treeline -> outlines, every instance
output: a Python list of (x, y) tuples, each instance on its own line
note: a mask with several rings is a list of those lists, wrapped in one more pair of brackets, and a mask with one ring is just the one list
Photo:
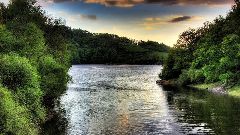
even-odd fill
[(40, 125), (46, 121), (46, 116), (53, 104), (54, 99), (60, 96), (66, 89), (68, 78), (67, 72), (73, 62), (74, 64), (85, 63), (101, 63), (118, 64), (122, 63), (127, 64), (152, 64), (161, 63), (162, 59), (166, 56), (167, 46), (151, 41), (144, 42), (144, 41), (137, 42), (129, 39), (108, 34), (94, 34), (78, 29), (72, 29), (64, 25), (61, 20), (52, 18), (47, 16), (40, 6), (35, 5), (36, 0), (11, 0), (9, 5), (0, 4), (0, 135), (23, 135), (27, 134), (34, 135), (40, 133)]
[(166, 57), (169, 47), (163, 44), (159, 44), (158, 42), (150, 41), (137, 41), (129, 39), (125, 37), (120, 37), (116, 35), (108, 34), (99, 34), (89, 33), (88, 31), (84, 31), (79, 29), (72, 29), (72, 38), (74, 42), (75, 40), (77, 51), (73, 63), (78, 64), (161, 64)]
[(170, 50), (168, 58), (165, 62), (163, 71), (161, 75), (160, 75), (162, 79), (171, 80), (171, 79), (176, 80), (177, 83), (183, 85), (203, 83), (212, 83), (219, 82), (227, 86), (239, 85), (240, 81), (240, 24), (239, 26), (240, 18), (240, 3), (236, 0), (236, 4), (232, 8), (225, 18), (221, 16), (217, 18), (211, 23), (209, 22), (205, 23), (203, 27), (196, 29), (190, 29), (182, 33), (179, 38), (176, 45)]

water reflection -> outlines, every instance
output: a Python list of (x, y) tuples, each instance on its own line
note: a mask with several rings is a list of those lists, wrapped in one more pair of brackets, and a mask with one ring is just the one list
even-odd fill
[(65, 112), (64, 108), (59, 107), (59, 101), (61, 100), (56, 100), (55, 105), (57, 107), (53, 108), (52, 106), (47, 106), (49, 107), (48, 110), (49, 115), (48, 116), (48, 120), (42, 125), (41, 126), (42, 130), (41, 131), (41, 135), (65, 135), (67, 130), (68, 122), (68, 121), (65, 116)]
[(179, 90), (176, 92), (169, 92), (169, 94), (173, 96), (169, 102), (172, 106), (176, 107), (176, 110), (180, 110), (180, 114), (176, 117), (181, 125), (183, 133), (192, 133), (205, 134), (232, 135), (236, 135), (240, 134), (240, 100), (236, 98), (225, 96), (215, 95), (206, 91), (204, 91), (186, 88), (172, 88)]
[(68, 135), (81, 134), (113, 134), (117, 135), (128, 134), (158, 134), (162, 133), (169, 134), (173, 132), (174, 120), (171, 116), (168, 108), (168, 104), (166, 101), (166, 93), (159, 86), (155, 84), (155, 81), (158, 77), (157, 73), (161, 71), (161, 66), (116, 66), (87, 65), (83, 66), (74, 66), (69, 74), (73, 76), (73, 82), (69, 83), (69, 87), (67, 93), (61, 98), (62, 107), (66, 109), (66, 113), (69, 121)]
[(214, 95), (205, 91), (194, 90), (187, 88), (163, 87), (159, 86), (154, 82), (158, 79), (158, 75), (161, 71), (161, 66), (116, 66), (94, 65), (82, 65), (78, 66), (73, 66), (69, 72), (72, 77), (72, 82), (69, 82), (68, 89), (65, 95), (61, 96), (59, 108), (65, 110), (64, 115), (68, 124), (65, 132), (69, 135), (152, 135), (167, 134), (171, 135), (188, 134), (220, 134), (235, 135), (240, 134), (240, 114), (239, 109), (240, 105), (240, 101), (231, 97)]

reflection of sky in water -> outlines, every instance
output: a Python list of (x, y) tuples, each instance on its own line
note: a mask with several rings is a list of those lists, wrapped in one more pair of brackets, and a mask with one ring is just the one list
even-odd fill
[(125, 65), (121, 66), (91, 65), (82, 65), (80, 66), (73, 66), (69, 72), (73, 79), (68, 85), (68, 91), (60, 98), (60, 109), (57, 103), (55, 110), (62, 116), (66, 116), (67, 120), (58, 116), (54, 119), (49, 121), (44, 128), (44, 133), (49, 134), (54, 134), (58, 135), (65, 133), (65, 124), (68, 124), (67, 131), (68, 135), (154, 135), (159, 135), (164, 134), (168, 135), (189, 134), (199, 134), (236, 135), (240, 134), (240, 103), (240, 99), (227, 96), (216, 95), (203, 90), (194, 90), (189, 88), (173, 87), (160, 87), (154, 83), (158, 78), (157, 74), (161, 71), (161, 66), (129, 66)]
[(68, 133), (71, 134), (158, 134), (163, 133), (167, 134), (174, 133), (177, 127), (174, 123), (174, 120), (169, 111), (165, 93), (155, 82), (158, 78), (158, 73), (160, 73), (161, 67), (159, 66), (96, 66), (86, 66), (75, 66), (70, 70), (69, 74), (72, 75), (73, 79), (72, 83), (69, 83), (69, 88), (66, 94), (62, 98), (62, 106), (66, 109), (66, 113), (69, 120), (69, 128)]
[[(158, 86), (155, 82), (158, 78), (158, 73), (160, 73), (162, 68), (161, 66), (132, 66), (124, 65), (120, 66), (92, 65), (83, 65), (79, 66), (73, 66), (69, 72), (72, 77), (72, 81), (68, 85), (68, 91), (61, 98), (61, 105), (66, 111), (67, 118), (69, 123), (67, 133), (70, 135), (126, 135), (152, 135), (167, 134), (171, 135), (188, 134), (208, 134), (213, 133), (212, 129), (216, 130), (216, 133), (222, 132), (222, 130), (231, 130), (227, 123), (230, 115), (225, 115), (221, 113), (221, 110), (226, 110), (230, 113), (236, 114), (238, 111), (233, 108), (225, 109), (226, 105), (221, 105), (227, 103), (232, 104), (236, 102), (230, 98), (226, 99), (225, 97), (215, 96), (209, 93), (202, 91), (194, 91), (188, 90), (182, 93), (179, 88), (171, 88), (169, 89)], [(219, 121), (218, 126), (213, 123), (217, 121)], [(179, 89), (177, 93), (171, 90), (175, 90)], [(230, 120), (236, 123), (239, 121)], [(237, 126), (233, 128), (238, 128)]]

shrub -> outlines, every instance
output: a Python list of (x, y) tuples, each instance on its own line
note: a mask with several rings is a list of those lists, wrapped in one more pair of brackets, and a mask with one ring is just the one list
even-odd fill
[(45, 116), (44, 115), (44, 110), (42, 106), (41, 105), (42, 99), (41, 99), (43, 94), (41, 90), (40, 91), (39, 76), (37, 70), (30, 64), (29, 60), (23, 57), (21, 57), (15, 54), (10, 54), (8, 55), (4, 55), (0, 56), (0, 81), (3, 85), (4, 86), (10, 89), (14, 94), (14, 96), (21, 105), (25, 105), (29, 110), (32, 114), (32, 119), (37, 120), (35, 121), (43, 120)]
[(219, 78), (220, 79), (222, 83), (227, 84), (229, 84), (230, 80), (233, 78), (234, 74), (233, 73), (229, 71), (230, 72), (225, 73), (220, 75)]
[(3, 85), (9, 88), (10, 89), (15, 90), (19, 88), (32, 87), (37, 87), (39, 78), (38, 74), (35, 68), (29, 63), (28, 59), (21, 57), (16, 54), (12, 54), (8, 55), (2, 55), (0, 58), (0, 77)]
[(8, 90), (4, 88), (0, 87), (0, 134), (23, 135), (27, 134), (36, 135), (37, 133), (37, 129), (32, 122), (30, 118), (30, 115), (25, 107), (21, 106), (19, 103), (15, 102), (14, 98), (9, 90)]
[(14, 48), (13, 48), (16, 42), (16, 40), (12, 34), (12, 33), (8, 31), (4, 25), (0, 25), (0, 36), (1, 34), (0, 39), (0, 52), (7, 53), (5, 52), (9, 52), (14, 50)]
[(22, 56), (27, 57), (27, 58), (36, 60), (41, 56), (43, 56), (46, 51), (45, 40), (44, 35), (41, 29), (38, 28), (34, 23), (30, 23), (24, 24), (14, 21), (11, 22), (7, 24), (7, 28), (13, 33), (17, 40), (16, 46), (15, 47), (16, 52)]
[(200, 69), (196, 69), (190, 68), (188, 72), (189, 77), (191, 80), (191, 82), (196, 83), (200, 83), (204, 82), (205, 78), (205, 77), (202, 70)]
[(53, 57), (49, 56), (43, 56), (45, 57), (41, 57), (39, 63), (39, 71), (41, 75), (41, 89), (44, 90), (44, 94), (47, 98), (48, 97), (54, 98), (59, 96), (66, 90), (67, 78), (67, 68), (56, 61)]
[(206, 83), (210, 83), (218, 81), (219, 77), (218, 79), (219, 73), (217, 68), (218, 68), (217, 64), (218, 65), (217, 63), (215, 64), (206, 65), (202, 68), (203, 72), (203, 73), (206, 79), (205, 80)]
[(183, 70), (181, 75), (179, 77), (177, 81), (178, 84), (184, 86), (190, 84), (191, 81), (189, 77), (188, 72), (187, 70)]

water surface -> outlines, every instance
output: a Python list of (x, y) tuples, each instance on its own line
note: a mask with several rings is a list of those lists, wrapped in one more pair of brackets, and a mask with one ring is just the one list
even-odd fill
[(64, 95), (60, 98), (57, 109), (66, 111), (62, 114), (68, 123), (65, 131), (67, 135), (159, 135), (164, 134), (168, 135), (191, 134), (222, 134), (235, 135), (240, 134), (240, 103), (239, 99), (235, 99), (227, 96), (214, 95), (206, 91), (192, 90), (188, 88), (172, 88), (174, 87), (163, 88), (155, 83), (162, 68), (161, 66), (139, 66), (119, 65), (115, 66), (99, 65), (76, 65), (70, 69), (69, 74), (73, 79), (68, 85), (68, 89)]

